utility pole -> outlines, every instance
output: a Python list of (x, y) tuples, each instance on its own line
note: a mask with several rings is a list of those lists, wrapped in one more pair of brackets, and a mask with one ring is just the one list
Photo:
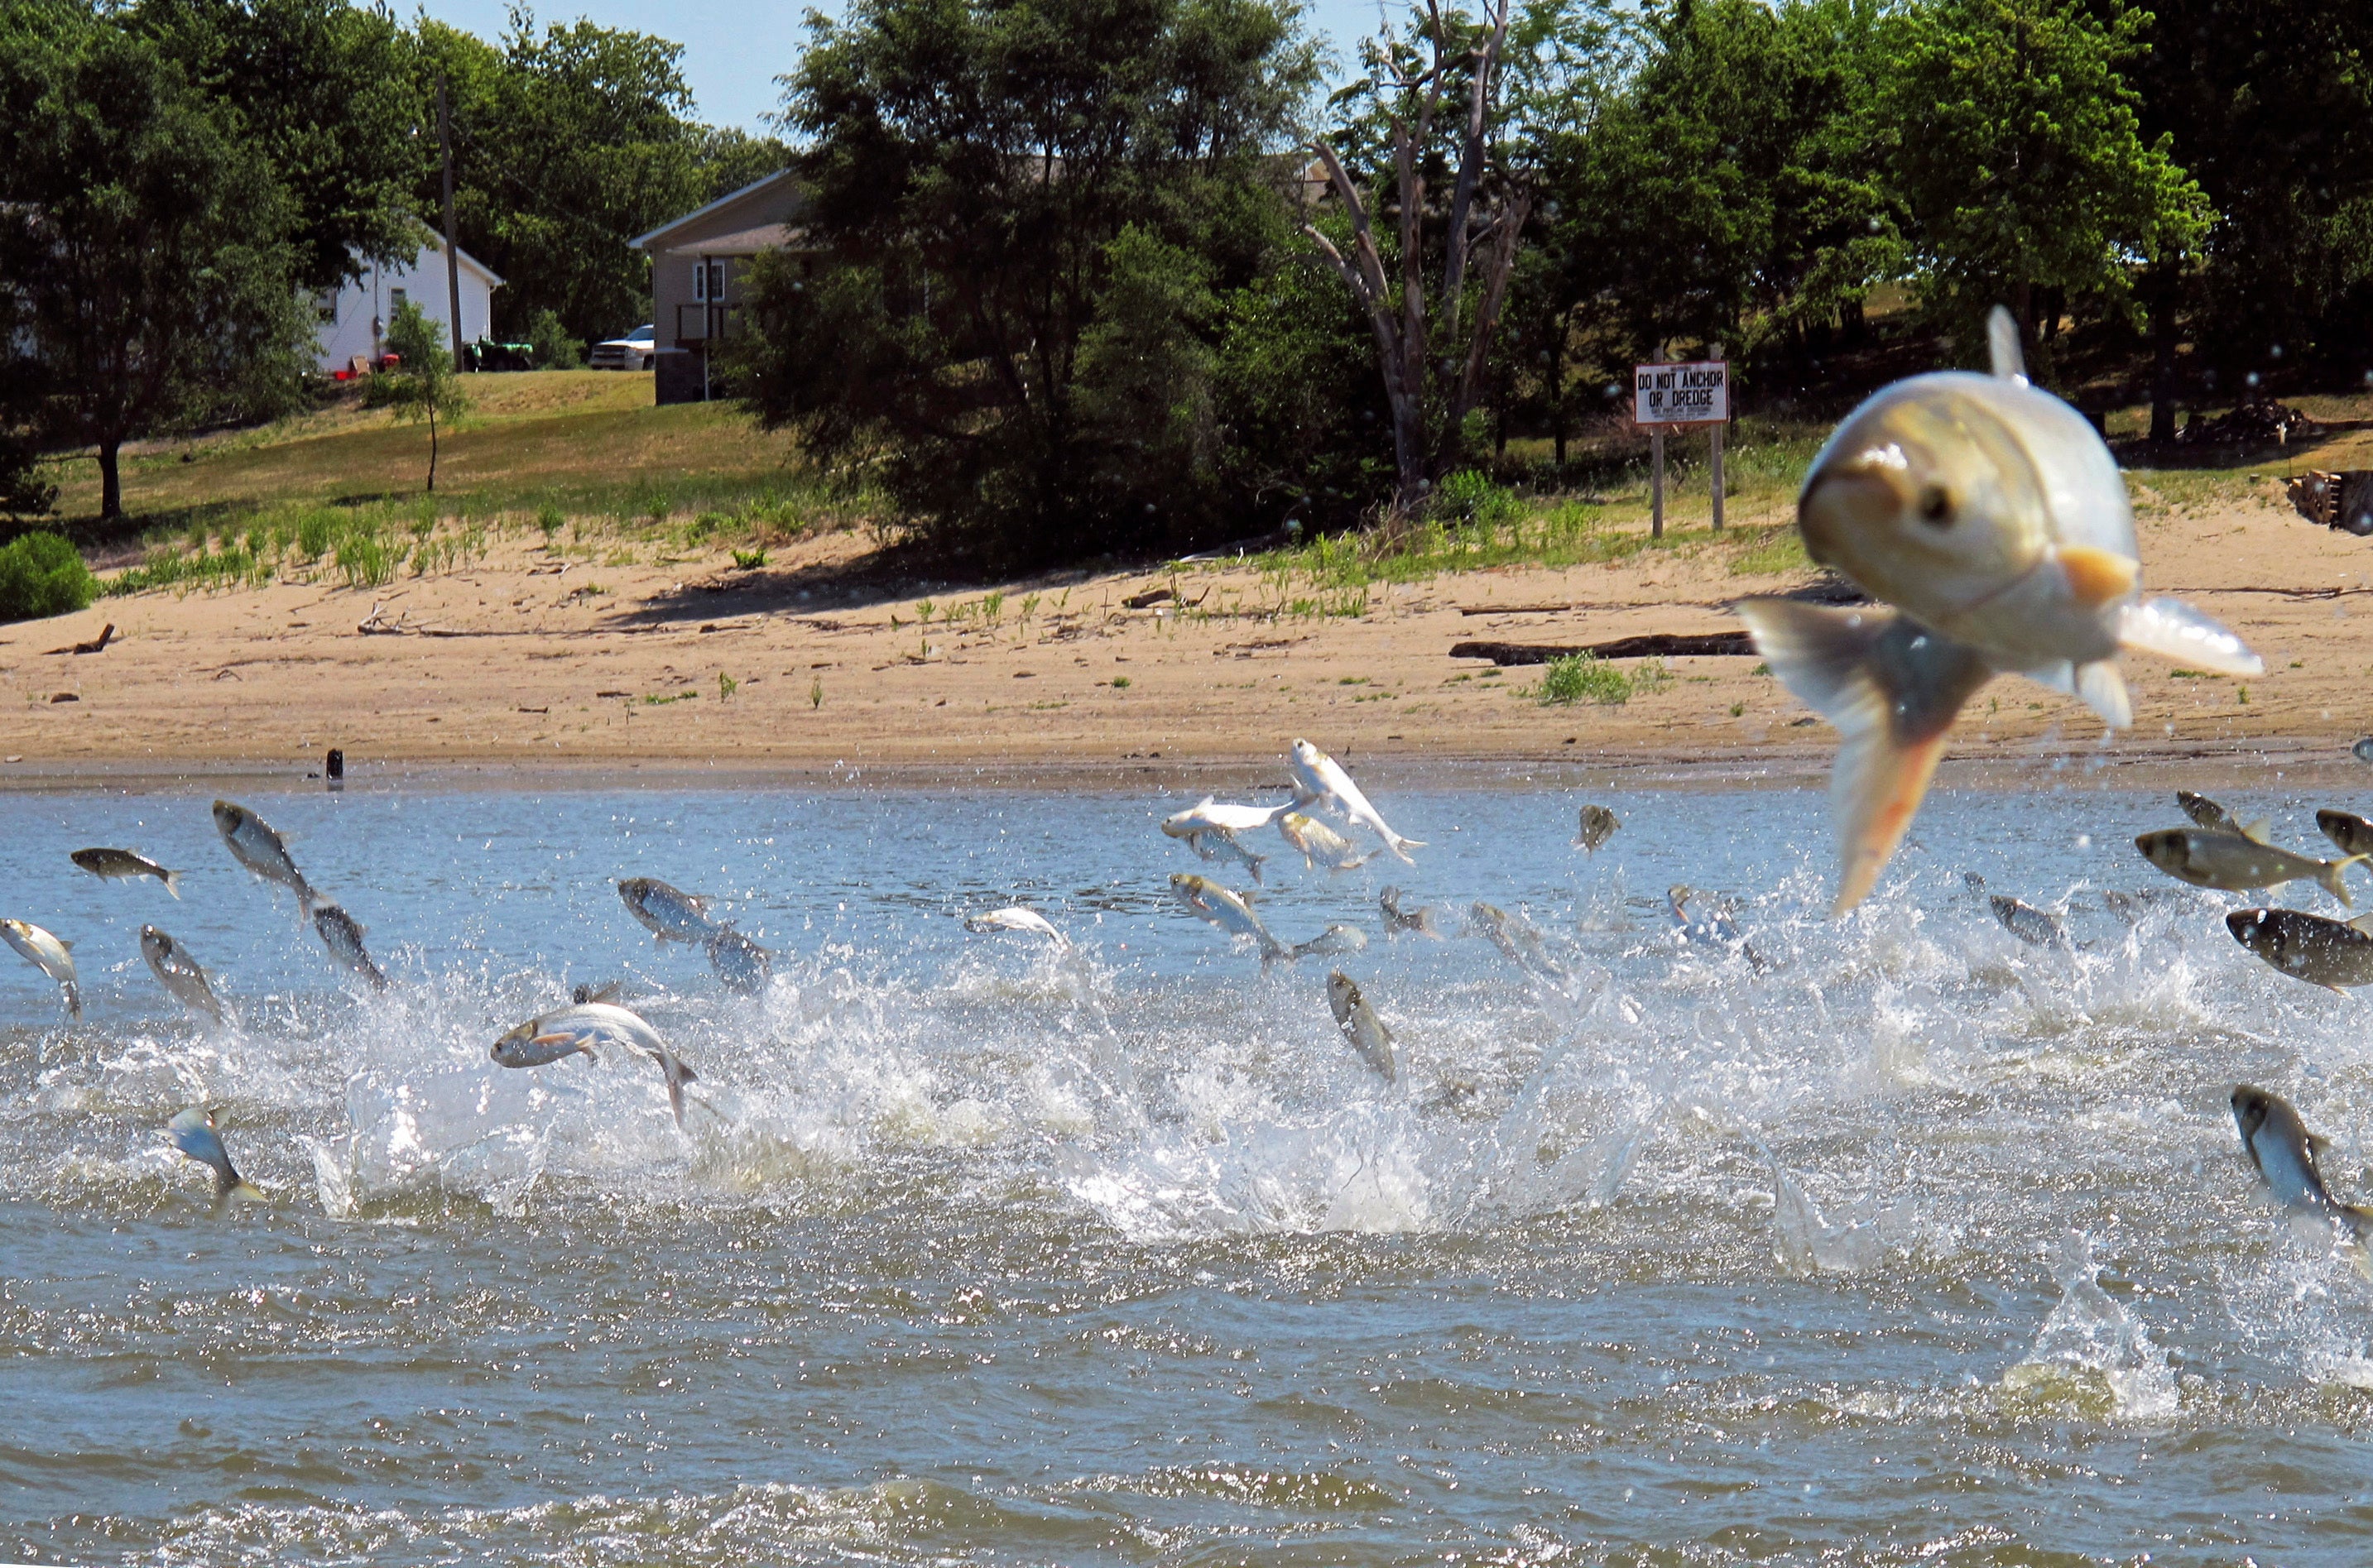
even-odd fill
[(451, 343), (457, 374), (467, 369), (462, 331), (454, 212), (454, 183), (450, 117), (445, 84), (440, 80), (438, 88), (437, 100), (442, 163), (443, 245), (448, 276)]

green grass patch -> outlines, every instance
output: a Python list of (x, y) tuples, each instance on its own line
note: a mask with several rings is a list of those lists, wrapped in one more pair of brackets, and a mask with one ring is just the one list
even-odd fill
[(1620, 704), (1629, 702), (1635, 691), (1634, 679), (1618, 666), (1585, 653), (1553, 658), (1544, 668), (1542, 678), (1530, 691), (1536, 702), (1542, 705), (1569, 705), (1584, 702), (1605, 704)]

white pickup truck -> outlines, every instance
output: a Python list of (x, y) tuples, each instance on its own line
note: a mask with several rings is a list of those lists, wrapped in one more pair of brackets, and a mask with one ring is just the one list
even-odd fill
[(590, 368), (640, 371), (650, 369), (656, 351), (654, 326), (645, 323), (623, 337), (596, 343), (588, 361)]

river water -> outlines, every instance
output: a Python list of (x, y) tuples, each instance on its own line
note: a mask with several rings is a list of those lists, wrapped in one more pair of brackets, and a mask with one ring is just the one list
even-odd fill
[[(2179, 889), (2133, 854), (2134, 832), (2180, 822), (2166, 796), (2051, 787), (1939, 793), (1865, 910), (1830, 923), (1824, 802), (1808, 790), (1611, 793), (1624, 826), (1595, 857), (1572, 847), (1577, 794), (1447, 786), (1376, 792), (1420, 863), (1310, 873), (1274, 835), (1264, 917), (1290, 942), (1342, 921), (1372, 937), (1364, 951), (1270, 967), (1171, 901), (1167, 873), (1207, 870), (1155, 824), (1193, 796), (883, 790), (450, 789), (386, 781), (343, 794), (248, 792), (316, 883), (360, 920), (393, 986), (376, 994), (333, 970), (290, 900), (233, 865), (193, 790), (0, 796), (0, 909), (75, 941), (88, 1011), (76, 1025), (36, 970), (0, 953), (0, 1558), (89, 1562), (2008, 1563), (2363, 1562), (2373, 1536), (2373, 1285), (2262, 1199), (2225, 1107), (2236, 1079), (2279, 1090), (2335, 1145), (2325, 1165), (2343, 1198), (2366, 1195), (2373, 1049), (2362, 1004), (2282, 978), (2235, 946), (2217, 915), (2243, 900)], [(679, 1132), (654, 1068), (620, 1051), (516, 1072), (487, 1060), (493, 1040), (584, 981), (614, 981), (700, 1075)], [(729, 991), (694, 947), (654, 945), (614, 890), (637, 874), (703, 894), (776, 958), (761, 994)], [(215, 1214), (205, 1170), (164, 1144), (163, 1123), (190, 1105), (217, 1105), (230, 1151), (272, 1202)], [(1458, 930), (1483, 899), (1538, 928), (1522, 966), (1476, 935), (1385, 937), (1374, 900), (1387, 882)], [(210, 970), (238, 1016), (220, 1028), (181, 1013), (138, 958), (139, 925), (158, 923)], [(1404, 1082), (1386, 1086), (1343, 1043), (1325, 1000), (1329, 968), (1353, 975), (1406, 1053)], [(1998, 925), (1964, 875), (2066, 914), (2073, 949), (2028, 947)], [(190, 873), (178, 902), (155, 882), (100, 883), (65, 858), (85, 844), (132, 846)], [(1748, 952), (1678, 935), (1664, 891), (1677, 880), (1729, 899)], [(2227, 802), (2309, 844), (2313, 807), (2367, 803), (2274, 789)], [(1022, 900), (1077, 943), (967, 933), (962, 915)], [(2102, 894), (2149, 894), (2131, 924)]]

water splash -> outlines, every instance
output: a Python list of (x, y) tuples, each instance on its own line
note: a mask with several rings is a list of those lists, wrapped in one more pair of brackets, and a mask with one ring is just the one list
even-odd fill
[(2072, 1229), (2060, 1243), (2053, 1270), (2063, 1294), (2025, 1357), (2004, 1375), (2003, 1387), (2009, 1392), (2039, 1402), (2073, 1404), (2098, 1415), (2145, 1422), (2174, 1415), (2180, 1402), (2176, 1379), (2164, 1352), (2152, 1342), (2145, 1328), (2100, 1286), (2088, 1237)]

